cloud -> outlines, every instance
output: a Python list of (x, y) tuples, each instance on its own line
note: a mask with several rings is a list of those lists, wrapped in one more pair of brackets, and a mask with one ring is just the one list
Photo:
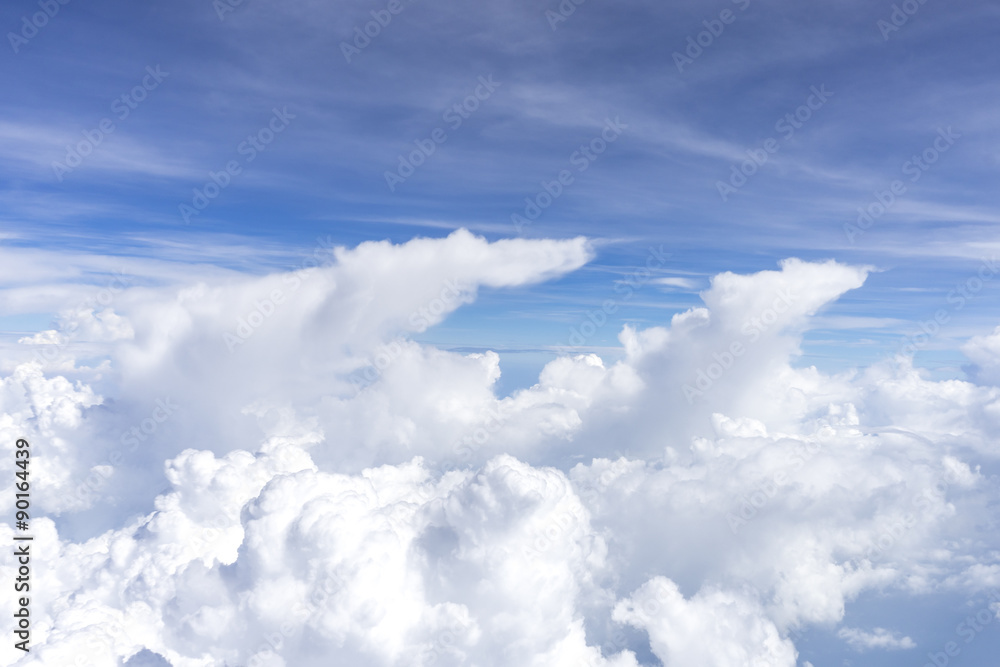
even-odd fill
[(845, 641), (853, 648), (860, 651), (875, 649), (892, 650), (911, 649), (916, 647), (916, 643), (908, 636), (899, 637), (894, 633), (883, 628), (874, 628), (871, 633), (857, 628), (842, 627), (836, 635)]
[(651, 280), (651, 284), (660, 285), (668, 287), (675, 287), (688, 290), (696, 288), (698, 284), (698, 281), (689, 278), (679, 277), (665, 277)]
[[(1000, 424), (1000, 389), (985, 382), (932, 381), (902, 358), (832, 375), (796, 365), (802, 338), (832, 301), (863, 286), (869, 269), (832, 262), (781, 261), (778, 270), (714, 276), (700, 306), (677, 314), (661, 326), (622, 329), (618, 362), (586, 354), (560, 357), (544, 366), (535, 384), (500, 398), (494, 390), (504, 362), (495, 352), (460, 354), (411, 340), (487, 290), (528, 285), (576, 270), (593, 255), (586, 239), (489, 241), (458, 231), (445, 239), (366, 243), (352, 249), (322, 246), (296, 270), (256, 277), (199, 273), (186, 282), (122, 287), (106, 311), (72, 310), (78, 295), (69, 293), (55, 334), (38, 332), (71, 357), (69, 370), (28, 361), (0, 380), (0, 446), (8, 454), (17, 436), (31, 440), (37, 585), (32, 653), (20, 665), (67, 665), (81, 655), (99, 665), (161, 658), (178, 667), (209, 665), (534, 665), (796, 665), (796, 632), (842, 626), (838, 636), (854, 648), (908, 649), (917, 642), (882, 629), (852, 629), (852, 609), (870, 594), (920, 595), (973, 594), (995, 585), (999, 545), (988, 528), (1000, 488), (990, 476)], [(105, 356), (105, 365), (86, 368), (78, 363), (84, 337)], [(0, 556), (0, 576), (9, 577), (15, 565), (10, 553)], [(0, 650), (5, 665), (18, 657), (8, 645)]]
[(972, 363), (970, 369), (976, 379), (986, 383), (1000, 384), (1000, 327), (997, 327), (991, 334), (973, 337), (962, 347), (962, 351)]
[(738, 594), (713, 590), (703, 591), (690, 600), (685, 600), (674, 583), (660, 576), (651, 580), (626, 601), (619, 604), (614, 611), (615, 620), (630, 624), (648, 631), (653, 652), (666, 665), (696, 664), (708, 667), (727, 667), (731, 665), (772, 665), (776, 667), (795, 667), (797, 654), (791, 642), (781, 638), (776, 627), (766, 619), (755, 603)]
[(47, 330), (35, 333), (31, 336), (19, 338), (17, 343), (28, 345), (59, 345), (64, 343), (66, 339), (58, 330)]

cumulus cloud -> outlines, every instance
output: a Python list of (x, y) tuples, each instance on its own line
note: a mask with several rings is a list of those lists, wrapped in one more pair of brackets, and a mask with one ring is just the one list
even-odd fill
[(66, 339), (58, 330), (47, 330), (35, 333), (31, 336), (19, 338), (17, 343), (28, 345), (58, 345), (64, 343)]
[[(640, 664), (793, 667), (799, 659), (798, 631), (842, 626), (837, 636), (855, 648), (909, 649), (914, 640), (888, 630), (852, 628), (850, 608), (867, 594), (891, 591), (898, 595), (977, 594), (996, 584), (1000, 550), (990, 509), (997, 501), (995, 437), (1000, 428), (1000, 390), (986, 382), (931, 381), (904, 359), (833, 375), (795, 365), (810, 319), (848, 290), (863, 288), (868, 269), (831, 262), (783, 261), (778, 270), (716, 276), (702, 294), (703, 304), (654, 327), (621, 331), (622, 358), (612, 364), (593, 354), (560, 357), (545, 366), (534, 385), (500, 398), (493, 389), (503, 367), (497, 353), (458, 354), (411, 340), (475, 298), (479, 289), (528, 285), (577, 269), (593, 254), (586, 239), (489, 242), (460, 231), (444, 239), (320, 249), (308, 267), (263, 277), (214, 276), (157, 288), (138, 282), (115, 295), (112, 312), (61, 318), (57, 334), (39, 333), (71, 355), (104, 351), (103, 366), (21, 364), (0, 382), (0, 444), (8, 454), (17, 436), (32, 441), (37, 576), (31, 656), (0, 646), (0, 661), (28, 665), (119, 664), (224, 665), (543, 665), (636, 667)], [(10, 576), (15, 561), (0, 556), (2, 576)]]
[(982, 382), (995, 385), (1000, 383), (1000, 325), (991, 334), (973, 337), (963, 346), (962, 350), (972, 363), (970, 369), (975, 377)]
[(796, 652), (791, 642), (781, 638), (777, 629), (754, 602), (737, 593), (714, 590), (701, 591), (689, 600), (685, 600), (674, 583), (661, 577), (656, 577), (643, 586), (632, 597), (615, 607), (614, 619), (648, 631), (653, 652), (666, 665), (698, 664), (708, 667), (726, 667), (733, 665), (792, 667), (796, 664)]
[(122, 339), (131, 339), (134, 335), (134, 331), (128, 321), (109, 308), (98, 310), (91, 308), (79, 308), (61, 313), (61, 325), (66, 337), (77, 337), (83, 340), (110, 342)]

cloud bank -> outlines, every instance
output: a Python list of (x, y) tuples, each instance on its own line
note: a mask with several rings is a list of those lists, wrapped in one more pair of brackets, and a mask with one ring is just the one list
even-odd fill
[[(463, 231), (443, 239), (319, 248), (307, 266), (268, 276), (204, 273), (158, 286), (141, 278), (117, 286), (107, 304), (66, 299), (58, 327), (22, 337), (10, 372), (0, 380), (0, 444), (10, 461), (16, 437), (31, 440), (35, 549), (32, 652), (25, 657), (6, 643), (0, 650), (2, 664), (231, 666), (390, 665), (796, 666), (798, 632), (821, 627), (858, 650), (909, 649), (915, 644), (886, 617), (871, 628), (845, 622), (849, 604), (870, 592), (908, 596), (981, 595), (1000, 585), (1000, 557), (991, 505), (997, 502), (995, 437), (1000, 430), (995, 333), (971, 340), (965, 350), (978, 371), (970, 381), (931, 381), (902, 357), (834, 376), (794, 365), (812, 317), (849, 290), (863, 289), (869, 268), (787, 259), (774, 271), (714, 276), (700, 306), (676, 315), (665, 326), (622, 329), (622, 359), (610, 365), (595, 355), (562, 356), (544, 367), (536, 384), (501, 398), (494, 390), (502, 365), (496, 352), (459, 355), (411, 339), (475, 299), (479, 290), (525, 286), (572, 272), (594, 256), (587, 239), (486, 241)], [(11, 578), (17, 563), (5, 552), (0, 567)], [(0, 494), (10, 517), (13, 488)]]

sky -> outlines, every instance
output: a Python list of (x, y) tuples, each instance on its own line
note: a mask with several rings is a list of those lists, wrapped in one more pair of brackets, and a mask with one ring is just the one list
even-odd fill
[[(450, 323), (431, 339), (440, 344), (543, 350), (565, 343), (582, 309), (599, 302), (614, 282), (643, 264), (648, 246), (664, 245), (671, 256), (655, 276), (683, 281), (650, 285), (615, 316), (615, 323), (655, 323), (694, 304), (715, 272), (772, 269), (781, 258), (834, 259), (880, 268), (865, 290), (838, 303), (809, 341), (806, 361), (834, 369), (882, 357), (997, 250), (989, 230), (996, 221), (995, 49), (991, 49), (997, 10), (991, 3), (924, 3), (898, 27), (892, 23), (893, 4), (845, 2), (811, 6), (758, 2), (678, 3), (502, 3), (439, 7), (409, 1), (367, 42), (355, 33), (386, 9), (377, 3), (198, 2), (165, 4), (67, 3), (36, 32), (22, 22), (40, 9), (32, 2), (5, 3), (0, 20), (8, 31), (1, 136), (4, 246), (61, 248), (206, 262), (248, 272), (290, 267), (324, 235), (349, 246), (364, 240), (443, 236), (460, 227), (488, 237), (564, 238), (581, 233), (601, 243), (597, 260), (573, 277), (519, 298), (487, 294), (476, 306), (476, 324)], [(959, 375), (956, 343), (989, 327), (991, 284), (918, 356), (917, 363), (952, 377)], [(724, 201), (718, 185), (769, 138), (778, 148)], [(385, 175), (440, 128), (445, 139), (405, 181), (388, 184)], [(566, 169), (573, 181), (527, 226), (510, 221)], [(862, 235), (844, 232), (898, 178), (906, 190)], [(203, 209), (184, 215), (201, 189), (233, 159), (240, 171)], [(959, 137), (924, 171), (903, 174), (905, 164), (932, 147), (942, 127)], [(593, 159), (573, 154), (599, 136), (607, 120), (621, 119), (621, 134)], [(276, 109), (288, 112), (287, 126), (259, 151), (245, 141), (266, 128)], [(5, 313), (2, 330), (22, 332), (24, 317), (47, 318), (49, 312)], [(71, 145), (101, 139), (74, 169)], [(615, 346), (615, 326), (588, 341), (589, 347)], [(815, 88), (828, 92), (799, 114)], [(103, 118), (114, 130), (100, 139)]]
[[(1000, 282), (997, 36), (1000, 8), (989, 2), (562, 1), (433, 4), (423, 0), (106, 2), (101, 0), (9, 0), (0, 9), (0, 446), (13, 462), (18, 437), (32, 442), (39, 555), (32, 652), (0, 647), (0, 664), (61, 665), (73, 655), (95, 665), (313, 665), (334, 654), (346, 665), (763, 665), (785, 667), (981, 664), (1000, 647), (999, 621), (967, 638), (958, 625), (969, 612), (1000, 619), (1000, 548), (995, 533), (1000, 422)], [(3, 492), (4, 516), (14, 516), (13, 486)]]

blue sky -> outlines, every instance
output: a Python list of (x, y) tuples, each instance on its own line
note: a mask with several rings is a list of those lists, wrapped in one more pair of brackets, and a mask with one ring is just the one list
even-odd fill
[[(115, 575), (60, 573), (61, 600), (133, 601), (175, 577), (194, 600), (212, 590), (186, 568), (209, 552), (205, 578), (234, 596), (197, 602), (220, 618), (251, 619), (229, 638), (150, 632), (147, 650), (246, 665), (276, 603), (269, 586), (305, 591), (352, 559), (379, 581), (413, 581), (409, 608), (429, 624), (381, 634), (340, 628), (336, 648), (305, 633), (288, 640), (288, 665), (325, 664), (336, 649), (358, 664), (393, 664), (420, 651), (460, 605), (483, 625), (466, 627), (471, 664), (505, 664), (498, 650), (538, 632), (537, 646), (600, 646), (621, 625), (642, 664), (708, 664), (672, 630), (678, 619), (703, 618), (709, 651), (761, 644), (767, 632), (801, 627), (799, 666), (915, 665), (954, 638), (963, 613), (987, 608), (986, 593), (1000, 591), (1000, 556), (995, 539), (1000, 403), (1000, 267), (1000, 104), (999, 5), (981, 1), (550, 0), (434, 3), (427, 0), (184, 0), (132, 3), (91, 0), (7, 0), (0, 13), (0, 367), (0, 445), (15, 430), (44, 445), (50, 473), (37, 507), (73, 548), (112, 527), (153, 565), (122, 574), (113, 558), (87, 566)], [(519, 552), (570, 498), (580, 494), (580, 526), (553, 538), (548, 581), (563, 582), (550, 606), (462, 597), (480, 585), (516, 591), (494, 560)], [(803, 297), (741, 362), (720, 369), (699, 401), (682, 392), (731, 348), (745, 319), (767, 311), (773, 290), (801, 287)], [(334, 543), (342, 524), (332, 523), (301, 544), (323, 546), (307, 573), (290, 558), (286, 580), (257, 565), (277, 561), (286, 527), (317, 526), (336, 514), (356, 517), (358, 551)], [(424, 327), (398, 324), (456, 274), (479, 289), (461, 308), (452, 302)], [(627, 620), (646, 581), (675, 580), (684, 594), (660, 598), (667, 621)], [(778, 474), (792, 480), (761, 505), (761, 519), (738, 535), (727, 516)], [(283, 281), (320, 248), (353, 247), (300, 289)], [(108, 312), (66, 309), (103, 287), (120, 270), (132, 277)], [(378, 541), (389, 498), (406, 486), (397, 556)], [(912, 510), (919, 516), (870, 567), (856, 566), (865, 549)], [(206, 547), (200, 532), (222, 505), (232, 510), (229, 537)], [(997, 645), (996, 625), (962, 652), (962, 665), (984, 664)], [(316, 491), (341, 502), (351, 484), (375, 495), (363, 513), (349, 502), (327, 515)], [(358, 592), (351, 623), (382, 598), (398, 609), (395, 585)], [(595, 593), (571, 618), (587, 622), (585, 643), (553, 609), (577, 609), (577, 590)], [(391, 344), (396, 350), (369, 386), (348, 383)], [(914, 346), (916, 366), (881, 364), (930, 326), (935, 330)], [(454, 459), (501, 409), (511, 411), (467, 459)], [(278, 318), (258, 314), (260, 296), (291, 293)], [(255, 314), (263, 324), (226, 351), (237, 321)], [(797, 473), (795, 448), (819, 443), (824, 452)], [(182, 613), (165, 597), (150, 627), (161, 628)], [(172, 396), (184, 405), (168, 420), (155, 418), (157, 402)], [(117, 446), (138, 427), (151, 437), (141, 451)], [(42, 351), (72, 355), (44, 367), (26, 363)], [(58, 602), (45, 616), (73, 628)], [(132, 644), (114, 646), (114, 660), (136, 655)], [(47, 567), (76, 567), (64, 550)]]
[[(586, 345), (613, 348), (621, 323), (656, 324), (696, 303), (711, 274), (771, 269), (781, 257), (826, 258), (878, 268), (863, 289), (843, 296), (808, 338), (803, 361), (830, 369), (870, 362), (887, 354), (979, 267), (996, 249), (997, 96), (996, 6), (980, 2), (915, 4), (889, 31), (893, 3), (687, 2), (584, 2), (558, 21), (559, 3), (506, 2), (467, 5), (403, 2), (387, 14), (387, 2), (283, 3), (249, 0), (235, 6), (203, 1), (141, 4), (69, 1), (38, 30), (24, 27), (40, 5), (18, 0), (0, 10), (5, 39), (0, 147), (0, 216), (5, 244), (208, 261), (256, 273), (291, 266), (325, 234), (348, 246), (371, 239), (443, 236), (461, 226), (492, 239), (515, 235), (558, 238), (587, 234), (599, 247), (595, 262), (561, 281), (512, 293), (490, 294), (425, 336), (441, 345), (543, 351), (564, 343), (574, 325), (661, 244), (672, 256), (654, 275), (674, 282), (645, 285)], [(988, 283), (916, 357), (945, 376), (960, 376), (959, 342), (993, 327), (994, 284)], [(907, 189), (853, 244), (843, 229), (898, 178)], [(414, 173), (390, 190), (384, 176), (439, 128), (446, 138)], [(573, 180), (532, 223), (517, 231), (510, 220), (566, 169)], [(770, 138), (776, 149), (725, 202), (717, 185)], [(180, 209), (232, 160), (239, 170), (204, 209), (185, 219)], [(948, 127), (959, 136), (914, 183), (903, 169)], [(599, 137), (607, 119), (620, 119), (621, 133), (580, 172), (579, 149)], [(71, 145), (99, 136), (104, 118), (115, 126), (74, 169), (58, 173)], [(276, 110), (285, 115), (282, 129), (259, 152), (243, 142), (267, 127)], [(12, 332), (51, 314), (7, 312), (2, 328)], [(392, 18), (368, 43), (355, 39), (374, 13)], [(806, 112), (814, 88), (831, 93)], [(782, 119), (800, 112), (797, 129)], [(464, 101), (473, 111), (448, 111)]]

